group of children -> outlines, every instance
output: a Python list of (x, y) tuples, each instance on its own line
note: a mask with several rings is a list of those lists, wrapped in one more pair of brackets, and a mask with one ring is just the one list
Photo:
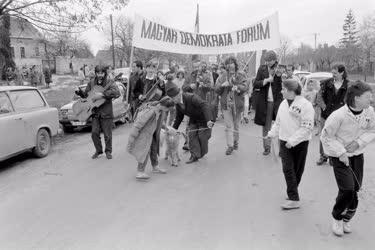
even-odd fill
[[(345, 105), (333, 112), (327, 119), (321, 133), (321, 140), (325, 154), (329, 156), (332, 163), (335, 177), (339, 191), (332, 212), (333, 221), (332, 226), (333, 233), (338, 236), (351, 232), (350, 222), (356, 211), (358, 204), (358, 192), (362, 185), (364, 160), (363, 153), (366, 146), (375, 139), (375, 112), (371, 105), (372, 95), (372, 89), (367, 83), (357, 81), (348, 87), (345, 99)], [(317, 93), (313, 82), (307, 82), (306, 91), (302, 91), (302, 87), (299, 82), (291, 79), (282, 82), (282, 92), (284, 99), (279, 108), (276, 120), (267, 136), (279, 138), (280, 144), (280, 155), (287, 188), (288, 197), (286, 203), (281, 205), (283, 209), (295, 209), (300, 207), (299, 199), (298, 186), (303, 175), (309, 140), (312, 136), (314, 124), (318, 114), (314, 110), (321, 109), (317, 103)]]

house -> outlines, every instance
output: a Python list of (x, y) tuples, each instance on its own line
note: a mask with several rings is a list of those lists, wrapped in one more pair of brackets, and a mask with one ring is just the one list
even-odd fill
[[(102, 65), (106, 65), (113, 66), (113, 60), (112, 49), (108, 49), (110, 50), (99, 50), (97, 53), (95, 58), (97, 63)], [(121, 50), (115, 49), (115, 67), (118, 68), (122, 68), (127, 66), (126, 63), (126, 57), (124, 53)]]
[(43, 43), (40, 41), (43, 37), (41, 33), (28, 21), (26, 19), (11, 17), (10, 22), (10, 31), (11, 51), (14, 61), (18, 67), (25, 67), (29, 68), (34, 65), (38, 66), (40, 69), (42, 66), (42, 59), (44, 55)]

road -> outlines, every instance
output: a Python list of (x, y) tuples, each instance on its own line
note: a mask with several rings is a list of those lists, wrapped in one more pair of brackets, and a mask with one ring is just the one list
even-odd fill
[(302, 208), (294, 211), (281, 211), (280, 204), (285, 200), (285, 183), (280, 164), (271, 157), (262, 156), (261, 140), (252, 135), (260, 135), (261, 128), (254, 125), (242, 126), (240, 149), (231, 156), (225, 156), (225, 143), (224, 129), (220, 123), (214, 128), (209, 154), (194, 165), (185, 165), (188, 155), (182, 154), (182, 162), (178, 168), (173, 168), (163, 159), (159, 164), (168, 168), (167, 175), (155, 175), (147, 182), (135, 181), (136, 162), (125, 150), (130, 129), (128, 124), (114, 129), (114, 160), (107, 160), (104, 156), (94, 161), (90, 157), (93, 152), (90, 133), (84, 132), (69, 135), (57, 144), (49, 156), (43, 159), (33, 159), (27, 154), (4, 163), (0, 175), (0, 249), (143, 249), (200, 249), (204, 250), (253, 249), (373, 249), (375, 230), (375, 171), (371, 163), (375, 161), (375, 145), (370, 145), (365, 156), (365, 172), (364, 189), (357, 214), (352, 224), (354, 232), (341, 238), (333, 236), (330, 229), (331, 219), (330, 213), (337, 190), (331, 166), (315, 166), (318, 153), (318, 141), (316, 136), (311, 142), (306, 168), (300, 188)]

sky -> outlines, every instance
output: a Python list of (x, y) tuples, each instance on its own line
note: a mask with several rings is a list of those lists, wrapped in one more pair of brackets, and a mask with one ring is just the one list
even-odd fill
[[(221, 33), (234, 31), (250, 25), (261, 19), (270, 15), (277, 11), (279, 15), (279, 23), (280, 33), (290, 39), (295, 47), (303, 43), (308, 44), (314, 47), (314, 33), (318, 33), (317, 38), (317, 44), (321, 43), (336, 44), (342, 36), (342, 28), (346, 14), (352, 9), (356, 18), (358, 27), (364, 17), (375, 13), (375, 0), (283, 0), (130, 0), (129, 4), (119, 12), (113, 13), (115, 16), (124, 15), (132, 19), (136, 13), (146, 18), (170, 27), (185, 31), (193, 32), (195, 20), (197, 4), (199, 4), (200, 24), (200, 33)], [(100, 49), (105, 49), (110, 43), (105, 34), (94, 28), (90, 28), (80, 36), (89, 43), (94, 54)], [(105, 18), (109, 18), (110, 10), (105, 10), (101, 19)]]

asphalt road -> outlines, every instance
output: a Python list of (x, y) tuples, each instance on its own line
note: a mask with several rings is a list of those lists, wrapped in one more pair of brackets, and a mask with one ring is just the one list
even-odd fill
[(94, 151), (89, 132), (81, 132), (69, 135), (57, 143), (48, 157), (43, 159), (35, 159), (26, 154), (2, 163), (0, 175), (0, 249), (148, 249), (211, 249), (331, 249), (373, 249), (375, 242), (375, 194), (374, 145), (370, 145), (365, 156), (365, 177), (358, 212), (352, 223), (354, 232), (341, 238), (333, 236), (330, 229), (331, 221), (331, 210), (337, 190), (331, 166), (315, 166), (318, 153), (317, 136), (311, 143), (305, 172), (300, 188), (302, 209), (291, 211), (281, 211), (280, 204), (285, 200), (285, 183), (280, 164), (271, 157), (262, 156), (262, 141), (252, 135), (260, 136), (261, 128), (250, 124), (242, 128), (240, 150), (229, 156), (225, 156), (225, 141), (224, 130), (219, 124), (214, 128), (209, 154), (194, 165), (184, 165), (189, 154), (182, 154), (182, 162), (178, 168), (170, 167), (166, 160), (160, 160), (160, 165), (168, 169), (167, 175), (155, 175), (147, 182), (135, 181), (136, 162), (125, 150), (130, 129), (128, 124), (114, 129), (114, 160), (107, 160), (104, 156), (94, 161), (90, 157)]

